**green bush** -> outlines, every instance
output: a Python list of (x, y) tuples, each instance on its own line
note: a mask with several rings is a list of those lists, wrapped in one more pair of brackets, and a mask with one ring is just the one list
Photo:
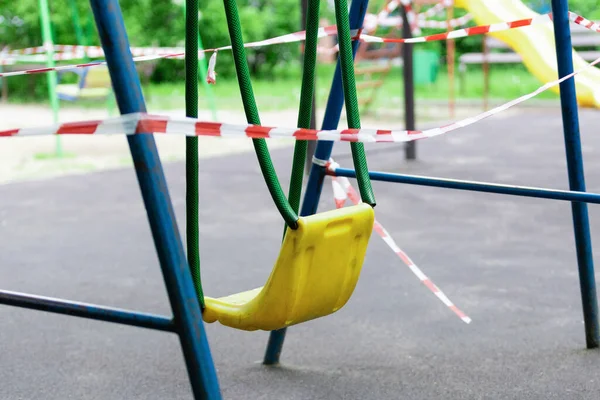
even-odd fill
[[(133, 46), (183, 46), (185, 35), (185, 19), (182, 5), (184, 0), (120, 0), (130, 41)], [(298, 0), (237, 0), (245, 42), (260, 40), (300, 30), (300, 9)], [(42, 45), (38, 0), (0, 0), (0, 49), (4, 47), (19, 48)], [(82, 41), (90, 45), (100, 45), (93, 21), (89, 2), (77, 0), (49, 0), (53, 38), (56, 44), (74, 44)], [(247, 55), (253, 77), (265, 79), (284, 78), (299, 73), (299, 44), (289, 44), (247, 49)], [(230, 44), (227, 25), (222, 0), (202, 0), (200, 7), (200, 29), (204, 48), (214, 48)], [(155, 83), (166, 82), (182, 82), (185, 73), (183, 60), (162, 60), (149, 63), (140, 63), (138, 67), (151, 72), (147, 78)], [(45, 75), (6, 79), (11, 96), (42, 99), (46, 96)], [(570, 0), (570, 9), (588, 18), (600, 19), (600, 10), (595, 1), (583, 0)], [(235, 72), (230, 50), (219, 53), (217, 71), (221, 79), (234, 78)], [(456, 40), (457, 55), (467, 52), (481, 51), (483, 37), (475, 36)], [(433, 43), (419, 44), (419, 49), (431, 49), (446, 55), (446, 41)], [(323, 0), (321, 14), (333, 22), (333, 12), (329, 1)], [(81, 33), (79, 40), (73, 18), (72, 5), (76, 7), (80, 17)], [(530, 4), (542, 5), (550, 0), (530, 0)], [(372, 0), (371, 10), (376, 11), (381, 5)], [(465, 10), (456, 10), (457, 17), (465, 14)], [(424, 30), (424, 34), (439, 32), (439, 30)]]
[[(185, 23), (183, 1), (151, 0), (120, 0), (128, 35), (132, 46), (183, 46), (185, 42)], [(298, 0), (237, 0), (245, 42), (255, 41), (296, 31), (300, 29), (300, 12)], [(42, 41), (38, 0), (0, 0), (0, 49), (6, 46), (14, 49), (42, 45)], [(84, 42), (89, 45), (100, 45), (93, 21), (89, 3), (85, 1), (49, 0), (54, 43), (73, 44)], [(297, 60), (299, 56), (299, 44), (291, 44), (249, 49), (247, 54), (252, 74), (257, 77), (267, 77), (286, 72), (285, 65)], [(200, 14), (200, 30), (204, 48), (210, 48), (225, 46), (230, 44), (223, 4), (221, 0), (201, 1)], [(184, 76), (184, 64), (182, 60), (161, 60), (156, 62), (150, 80), (156, 82), (181, 81)], [(46, 93), (39, 86), (44, 85), (45, 79), (28, 77), (27, 82), (33, 81), (34, 91), (20, 79), (7, 79), (12, 96), (29, 96)], [(233, 77), (235, 73), (230, 51), (224, 51), (219, 54), (217, 69), (220, 77)], [(83, 34), (78, 41), (71, 5), (76, 4)], [(327, 2), (323, 1), (323, 10), (327, 13)], [(17, 23), (9, 23), (14, 19)]]

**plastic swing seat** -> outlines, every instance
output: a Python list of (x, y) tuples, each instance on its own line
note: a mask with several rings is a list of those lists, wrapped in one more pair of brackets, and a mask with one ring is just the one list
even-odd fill
[(298, 230), (288, 228), (276, 263), (267, 282), (263, 287), (219, 298), (205, 297), (205, 308), (202, 319), (209, 323), (218, 321), (222, 324), (237, 329), (250, 331), (259, 330), (271, 331), (332, 314), (344, 306), (352, 294), (357, 283), (374, 223), (374, 212), (371, 206), (362, 204), (325, 212), (306, 217), (300, 217)]
[(57, 84), (56, 89), (57, 95), (59, 99), (67, 101), (75, 101), (79, 99), (83, 99), (104, 98), (109, 96), (111, 92), (111, 81), (107, 66), (95, 66), (71, 71), (67, 71), (76, 73), (79, 77), (78, 83), (72, 84), (61, 83)]

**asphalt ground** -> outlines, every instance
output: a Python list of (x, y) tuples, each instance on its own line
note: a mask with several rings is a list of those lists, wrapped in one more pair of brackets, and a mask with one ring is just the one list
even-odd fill
[[(268, 336), (267, 332), (240, 332), (214, 324), (206, 326), (225, 399), (598, 399), (600, 395), (600, 352), (586, 349), (570, 205), (565, 202), (523, 198), (375, 182), (376, 217), (421, 268), (474, 322), (465, 325), (416, 279), (379, 237), (373, 234), (359, 283), (349, 303), (337, 314), (290, 328), (279, 368), (267, 368), (260, 364)], [(167, 297), (133, 169), (122, 169), (0, 186), (0, 288), (170, 315)], [(0, 399), (191, 399), (191, 392), (177, 336), (171, 334), (2, 306), (0, 310)], [(370, 169), (566, 189), (568, 185), (559, 109), (498, 116), (449, 135), (418, 142), (419, 161), (405, 163), (400, 145), (367, 145)], [(203, 160), (200, 173), (201, 188), (200, 243), (205, 293), (218, 296), (257, 287), (265, 282), (278, 252), (283, 223), (269, 197), (251, 152)], [(597, 112), (580, 112), (588, 190), (600, 193), (600, 136)], [(183, 163), (171, 163), (165, 169), (181, 230), (184, 226), (185, 178)], [(291, 148), (272, 152), (283, 183), (287, 185)], [(593, 240), (597, 245), (600, 222), (597, 205), (589, 206)], [(350, 167), (349, 146), (341, 143), (335, 153), (338, 162)], [(334, 208), (329, 182), (323, 193), (321, 210)]]

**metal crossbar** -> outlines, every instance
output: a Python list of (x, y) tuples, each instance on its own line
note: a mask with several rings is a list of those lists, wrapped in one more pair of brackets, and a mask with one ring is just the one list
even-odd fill
[[(442, 188), (517, 196), (587, 203), (600, 204), (600, 194), (594, 193), (562, 190), (522, 186), (473, 181), (431, 177), (391, 173), (374, 171), (370, 171), (370, 176), (372, 180), (379, 181)], [(355, 178), (355, 171), (351, 169), (337, 168), (335, 170), (327, 173), (333, 176)]]
[(132, 326), (170, 332), (177, 332), (173, 319), (163, 316), (109, 307), (87, 303), (77, 302), (30, 294), (15, 292), (4, 290), (0, 290), (0, 303), (13, 306), (38, 310), (47, 312), (115, 323)]

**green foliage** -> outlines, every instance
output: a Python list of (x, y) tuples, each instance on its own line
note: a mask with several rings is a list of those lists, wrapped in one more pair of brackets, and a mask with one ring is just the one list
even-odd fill
[[(185, 42), (185, 23), (183, 1), (155, 0), (120, 0), (128, 35), (132, 46), (183, 46)], [(301, 27), (299, 0), (239, 0), (238, 4), (245, 42), (255, 41), (296, 31)], [(6, 46), (14, 49), (41, 45), (42, 41), (38, 0), (0, 0), (0, 49)], [(53, 41), (59, 44), (75, 44), (100, 45), (88, 0), (48, 0), (52, 25)], [(275, 73), (285, 73), (287, 65), (299, 61), (299, 44), (291, 44), (248, 49), (248, 59), (253, 75), (259, 77), (270, 76)], [(205, 48), (214, 48), (230, 44), (222, 0), (207, 0), (200, 3), (200, 34)], [(180, 60), (162, 60), (157, 62), (140, 64), (141, 69), (151, 64), (151, 82), (173, 81), (182, 81), (184, 76), (184, 63)], [(37, 88), (46, 80), (44, 76), (27, 78), (27, 90), (18, 78), (9, 79), (11, 94), (32, 93), (29, 81), (34, 81), (34, 93), (45, 93)], [(233, 77), (235, 73), (230, 52), (225, 50), (219, 54), (217, 69), (220, 77)], [(77, 10), (79, 26), (75, 23), (73, 9)], [(327, 2), (323, 0), (323, 11), (327, 13)]]
[[(119, 0), (132, 46), (183, 46), (185, 38), (184, 0)], [(299, 0), (237, 0), (245, 42), (265, 39), (299, 30), (301, 24)], [(0, 0), (0, 49), (4, 47), (19, 48), (42, 45), (38, 0)], [(54, 43), (99, 45), (99, 41), (88, 0), (48, 0), (52, 25)], [(298, 43), (247, 49), (247, 55), (253, 76), (267, 80), (277, 78), (292, 79), (300, 72)], [(222, 0), (202, 0), (200, 8), (200, 34), (205, 48), (213, 48), (230, 44), (227, 25)], [(184, 82), (184, 63), (180, 60), (162, 60), (155, 62), (148, 62), (137, 64), (151, 82)], [(7, 78), (11, 95), (45, 98), (45, 75)], [(588, 18), (600, 20), (600, 9), (597, 0), (570, 0), (570, 9)], [(218, 57), (217, 71), (221, 79), (234, 79), (235, 72), (230, 51), (221, 51)], [(481, 51), (482, 36), (474, 36), (455, 41), (458, 55), (467, 52)], [(328, 0), (321, 0), (321, 16), (334, 24), (333, 11)], [(446, 51), (446, 41), (418, 45), (439, 51), (443, 56)], [(371, 0), (370, 12), (377, 12), (383, 4), (383, 0)], [(548, 5), (550, 0), (528, 0), (531, 7)], [(73, 5), (79, 17), (79, 30), (73, 16)], [(456, 18), (465, 14), (465, 10), (455, 10)], [(424, 30), (424, 34), (440, 32), (440, 30)]]
[(596, 20), (594, 21), (600, 20), (600, 3), (596, 0), (569, 0), (569, 6), (570, 10), (589, 19)]

